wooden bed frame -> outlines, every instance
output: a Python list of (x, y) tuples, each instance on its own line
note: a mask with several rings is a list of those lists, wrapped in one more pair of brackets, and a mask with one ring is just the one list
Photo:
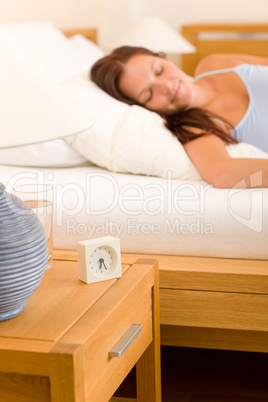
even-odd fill
[(195, 46), (197, 50), (196, 53), (190, 54), (186, 54), (182, 56), (182, 68), (188, 75), (193, 75), (198, 62), (207, 55), (215, 53), (234, 53), (258, 55), (268, 57), (268, 24), (194, 24), (190, 25), (186, 25), (181, 28), (182, 35)]
[[(132, 263), (139, 258), (159, 259), (160, 272), (160, 307), (161, 341), (162, 345), (261, 352), (268, 352), (268, 260), (253, 260), (174, 256), (130, 254), (122, 254), (122, 263)], [(182, 27), (182, 34), (195, 45), (198, 53), (191, 55), (185, 55), (182, 59), (183, 67), (188, 74), (192, 74), (198, 61), (208, 53), (250, 53), (268, 56), (268, 39), (264, 37), (259, 38), (259, 34), (268, 34), (268, 25), (214, 24), (197, 24)], [(92, 35), (92, 30), (72, 30), (71, 34), (90, 32), (91, 38), (96, 41), (96, 33)], [(76, 258), (76, 251), (69, 251), (69, 259)], [(210, 38), (204, 37), (203, 33), (210, 33)], [(219, 38), (219, 33), (224, 33), (223, 39)], [(56, 252), (55, 256), (60, 256), (61, 252)], [(213, 33), (217, 34), (215, 40)], [(70, 30), (66, 34), (70, 36)], [(230, 38), (235, 33), (235, 37)]]

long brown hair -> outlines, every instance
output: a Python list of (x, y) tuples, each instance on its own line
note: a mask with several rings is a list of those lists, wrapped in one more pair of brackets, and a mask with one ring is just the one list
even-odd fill
[[(222, 139), (225, 143), (237, 143), (237, 140), (217, 124), (213, 119), (218, 119), (230, 129), (233, 129), (232, 125), (224, 119), (201, 108), (192, 108), (172, 114), (160, 114), (165, 121), (166, 126), (178, 139), (183, 144), (184, 144), (196, 138), (197, 134), (190, 129), (195, 128), (202, 130), (200, 135), (214, 134)], [(112, 51), (110, 55), (104, 57), (96, 62), (92, 67), (90, 71), (90, 79), (94, 82), (107, 93), (113, 97), (129, 105), (138, 104), (138, 103), (129, 98), (119, 90), (119, 81), (121, 76), (124, 71), (124, 65), (134, 54), (142, 54), (153, 55), (159, 57), (164, 57), (164, 53), (154, 53), (147, 49), (142, 47), (122, 46)]]

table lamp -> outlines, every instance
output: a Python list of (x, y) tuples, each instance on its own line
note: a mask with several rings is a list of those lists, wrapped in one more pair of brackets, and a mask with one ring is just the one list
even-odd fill
[(113, 41), (109, 45), (109, 50), (111, 50), (124, 45), (145, 47), (154, 52), (163, 52), (167, 54), (179, 54), (194, 53), (197, 49), (181, 35), (168, 25), (162, 20), (156, 17), (147, 17), (140, 20), (123, 32)]

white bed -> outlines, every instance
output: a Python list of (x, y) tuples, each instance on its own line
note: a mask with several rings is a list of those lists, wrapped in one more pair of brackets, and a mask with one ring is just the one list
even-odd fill
[[(268, 268), (268, 189), (232, 190), (215, 189), (203, 182), (179, 143), (164, 127), (160, 117), (136, 106), (131, 108), (112, 99), (95, 87), (86, 77), (89, 64), (102, 54), (101, 50), (79, 36), (68, 41), (49, 22), (34, 25), (12, 26), (5, 26), (14, 44), (24, 50), (30, 63), (42, 74), (70, 99), (81, 105), (81, 113), (84, 120), (90, 114), (96, 120), (91, 128), (79, 134), (30, 145), (34, 140), (29, 139), (25, 145), (18, 129), (18, 142), (21, 148), (3, 149), (0, 153), (0, 176), (8, 191), (12, 191), (13, 185), (27, 181), (54, 183), (55, 188), (54, 247), (74, 251), (78, 240), (111, 234), (120, 236), (123, 262), (129, 263), (140, 257), (158, 258), (160, 266), (160, 312), (162, 344), (196, 347), (208, 347), (267, 352), (268, 312), (267, 284)], [(230, 154), (237, 157), (268, 157), (264, 153), (246, 143), (227, 147)], [(261, 173), (251, 176), (254, 184), (261, 180)], [(75, 251), (69, 254), (71, 258), (76, 258)]]
[[(267, 241), (268, 235), (268, 190), (216, 190), (202, 180), (179, 143), (164, 127), (159, 116), (136, 106), (131, 107), (116, 101), (98, 89), (88, 78), (89, 65), (104, 54), (95, 44), (78, 35), (68, 39), (50, 23), (45, 21), (40, 23), (6, 25), (1, 28), (12, 44), (16, 44), (28, 58), (29, 65), (81, 105), (82, 109), (95, 119), (93, 126), (84, 132), (61, 139), (0, 151), (0, 162), (17, 166), (1, 166), (1, 179), (10, 192), (18, 182), (40, 180), (53, 183), (55, 187), (54, 247), (65, 249), (75, 249), (77, 240), (103, 235), (113, 235), (120, 236), (123, 252), (130, 252), (219, 257), (265, 259), (268, 255)], [(247, 156), (268, 157), (268, 155), (247, 144), (240, 144), (226, 147), (232, 156)], [(261, 180), (257, 173), (255, 180)]]
[(16, 184), (26, 181), (41, 181), (53, 183), (55, 189), (54, 240), (54, 247), (62, 249), (76, 249), (76, 241), (92, 237), (109, 235), (120, 236), (122, 252), (218, 257), (267, 259), (268, 255), (267, 241), (268, 237), (268, 192), (260, 189), (250, 190), (217, 190), (204, 182), (184, 181), (110, 172), (102, 168), (91, 166), (51, 169), (39, 169), (2, 166), (0, 170), (1, 178), (10, 192)]

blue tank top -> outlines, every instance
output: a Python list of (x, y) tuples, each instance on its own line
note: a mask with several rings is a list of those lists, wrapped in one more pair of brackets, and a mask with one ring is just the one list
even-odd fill
[(268, 152), (268, 66), (248, 64), (242, 64), (232, 68), (219, 70), (203, 73), (196, 77), (195, 80), (211, 75), (229, 72), (233, 72), (237, 74), (243, 82), (248, 92), (249, 100), (248, 108), (244, 116), (236, 126), (235, 129), (230, 131), (230, 134), (240, 142), (244, 142), (252, 144), (267, 152)]

